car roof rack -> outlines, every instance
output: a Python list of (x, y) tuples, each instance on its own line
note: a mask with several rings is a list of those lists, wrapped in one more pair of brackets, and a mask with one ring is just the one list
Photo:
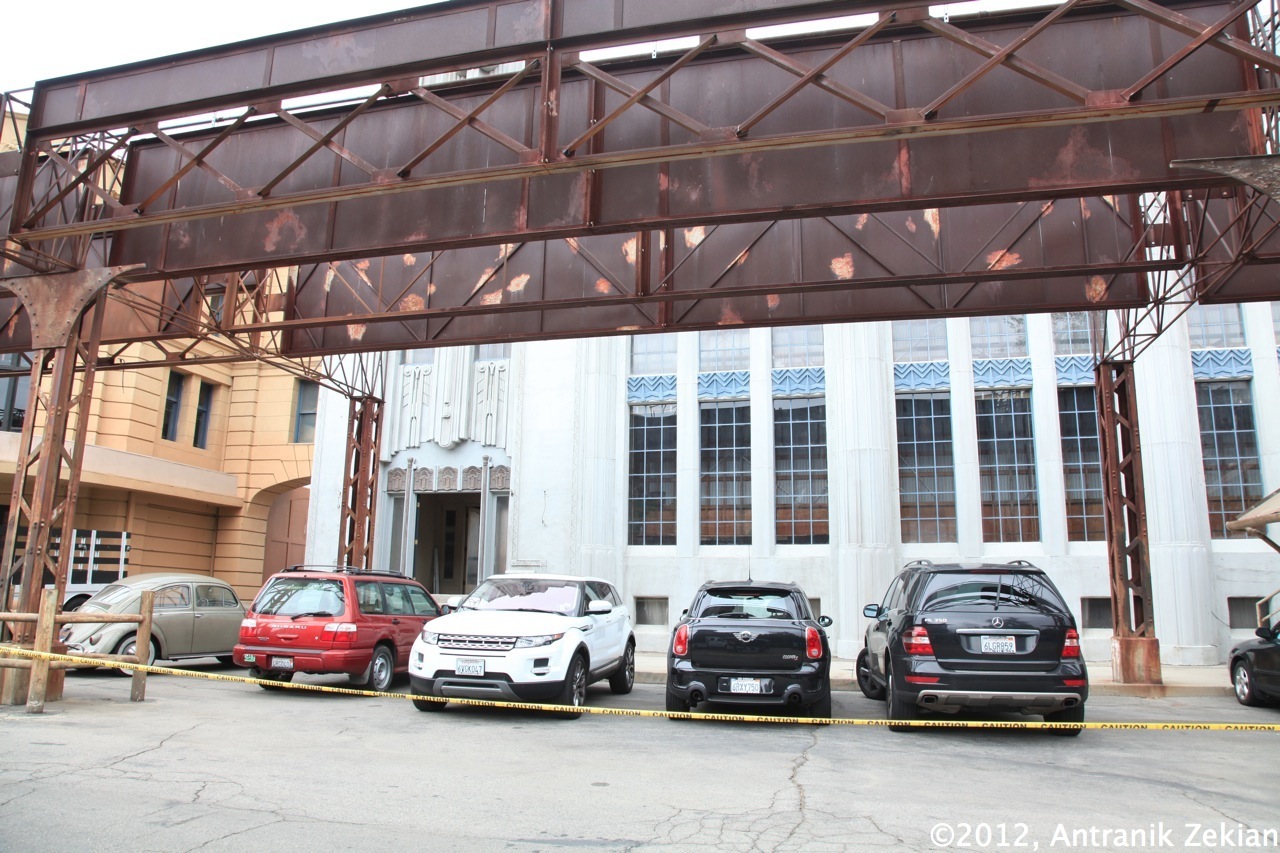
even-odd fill
[(910, 561), (905, 564), (904, 568), (915, 566), (932, 567), (934, 565), (932, 561), (925, 559), (918, 559)]
[(404, 579), (413, 579), (408, 576), (393, 572), (369, 570), (357, 566), (326, 564), (296, 564), (281, 570), (286, 573), (295, 572), (320, 572), (334, 574), (350, 574), (366, 576), (386, 577)]

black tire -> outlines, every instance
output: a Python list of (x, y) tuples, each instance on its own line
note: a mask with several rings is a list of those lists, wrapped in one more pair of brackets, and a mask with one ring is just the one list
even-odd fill
[(814, 718), (826, 720), (832, 718), (832, 700), (830, 687), (829, 683), (823, 691), (822, 697), (808, 708), (808, 715)]
[(629, 694), (633, 689), (635, 677), (635, 650), (634, 643), (629, 641), (624, 652), (622, 665), (609, 679), (609, 685), (612, 693), (619, 695)]
[[(416, 709), (423, 712), (436, 712), (443, 711), (447, 705), (447, 701), (431, 701), (424, 699), (413, 699), (412, 702)], [(425, 695), (416, 692), (415, 690), (413, 695)]]
[[(121, 640), (114, 653), (118, 655), (135, 655), (137, 635), (130, 635)], [(158, 655), (158, 649), (156, 641), (153, 637), (149, 642), (150, 652), (145, 665), (154, 665)], [(114, 673), (124, 677), (132, 677), (133, 669), (114, 668)]]
[(1248, 706), (1259, 706), (1264, 704), (1262, 700), (1258, 695), (1252, 666), (1246, 658), (1240, 658), (1232, 664), (1232, 684), (1235, 695), (1240, 704)]
[(275, 683), (269, 684), (258, 684), (263, 690), (277, 690), (281, 689), (281, 685), (291, 682), (295, 674), (290, 671), (263, 671), (255, 669), (250, 672), (251, 677)]
[[(1085, 706), (1081, 704), (1074, 707), (1066, 708), (1054, 713), (1044, 715), (1044, 721), (1048, 723), (1083, 723), (1085, 719)], [(1050, 734), (1062, 737), (1077, 737), (1083, 730), (1082, 726), (1072, 728), (1049, 729)]]
[[(666, 709), (668, 712), (681, 713), (688, 713), (691, 709), (691, 705), (669, 689), (666, 692)], [(676, 718), (667, 718), (671, 720)]]
[[(563, 689), (555, 704), (579, 708), (585, 704), (585, 698), (587, 683), (587, 666), (583, 655), (579, 653), (574, 656), (568, 668)], [(558, 715), (561, 719), (575, 719), (581, 716), (582, 711), (560, 711)]]
[(386, 645), (379, 645), (374, 649), (364, 686), (373, 691), (384, 692), (389, 689), (394, 679), (395, 671), (394, 654)]
[(865, 697), (877, 701), (885, 700), (885, 687), (875, 680), (869, 668), (869, 656), (865, 647), (857, 656), (855, 670), (858, 686)]
[(90, 596), (85, 594), (81, 594), (72, 597), (65, 602), (62, 607), (62, 612), (71, 612), (76, 610), (87, 601), (89, 600)]
[(222, 656), (216, 656), (216, 659), (219, 664), (225, 666), (230, 666), (234, 665), (234, 657), (230, 655), (224, 655)]
[[(917, 707), (908, 697), (904, 697), (896, 687), (894, 681), (894, 675), (892, 669), (886, 669), (886, 715), (888, 720), (905, 722), (917, 719), (919, 715)], [(910, 731), (912, 727), (905, 725), (895, 725), (891, 723), (888, 729), (899, 732)]]

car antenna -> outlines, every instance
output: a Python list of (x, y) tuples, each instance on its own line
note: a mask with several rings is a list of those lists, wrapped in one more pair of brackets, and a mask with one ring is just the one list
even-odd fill
[(749, 583), (753, 582), (752, 571), (752, 565), (750, 549), (750, 545), (748, 545), (748, 573), (747, 578)]

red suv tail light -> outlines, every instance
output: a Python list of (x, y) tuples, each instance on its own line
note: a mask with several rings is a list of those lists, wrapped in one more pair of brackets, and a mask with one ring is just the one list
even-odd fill
[(809, 626), (806, 629), (806, 653), (808, 658), (812, 660), (817, 660), (822, 658), (823, 654), (823, 646), (820, 634), (816, 628)]
[(1078, 632), (1074, 629), (1067, 629), (1064, 639), (1062, 654), (1062, 659), (1079, 659), (1081, 656), (1081, 652)]
[(687, 654), (688, 650), (688, 629), (687, 624), (682, 624), (677, 627), (673, 640), (672, 649), (673, 656), (683, 656)]
[(251, 642), (255, 639), (254, 635), (257, 624), (257, 620), (250, 618), (244, 618), (240, 625), (239, 636), (240, 642)]
[(347, 622), (341, 623), (329, 623), (324, 626), (323, 631), (326, 636), (330, 637), (334, 645), (353, 645), (355, 642), (357, 630), (356, 624)]
[(911, 629), (909, 633), (903, 636), (903, 646), (907, 654), (921, 656), (933, 656), (934, 652), (926, 629), (922, 626), (916, 626)]

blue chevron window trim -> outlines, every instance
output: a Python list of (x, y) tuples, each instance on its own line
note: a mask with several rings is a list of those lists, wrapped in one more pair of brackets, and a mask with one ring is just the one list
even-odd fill
[(1008, 359), (977, 359), (973, 361), (974, 387), (980, 389), (1019, 387), (1028, 387), (1032, 385), (1032, 377), (1031, 362), (1029, 358), (1010, 358)]
[(1057, 356), (1055, 360), (1058, 386), (1077, 386), (1092, 385), (1096, 384), (1094, 357), (1085, 355), (1076, 355), (1072, 356)]
[(673, 373), (666, 375), (645, 375), (628, 377), (627, 385), (628, 403), (648, 403), (671, 402), (676, 400), (676, 377)]
[(1253, 374), (1251, 352), (1246, 348), (1232, 348), (1230, 349), (1215, 349), (1195, 350), (1191, 352), (1194, 378), (1200, 380), (1244, 378), (1252, 378)]
[(895, 363), (894, 370), (895, 390), (905, 392), (939, 390), (947, 390), (950, 386), (949, 361), (931, 361), (929, 362), (913, 362)]
[(825, 369), (820, 367), (811, 368), (777, 369), (772, 371), (773, 394), (777, 397), (794, 397), (817, 396), (825, 394)]
[(713, 399), (724, 399), (749, 398), (750, 392), (749, 371), (723, 371), (723, 372), (698, 373), (698, 396), (700, 400)]

